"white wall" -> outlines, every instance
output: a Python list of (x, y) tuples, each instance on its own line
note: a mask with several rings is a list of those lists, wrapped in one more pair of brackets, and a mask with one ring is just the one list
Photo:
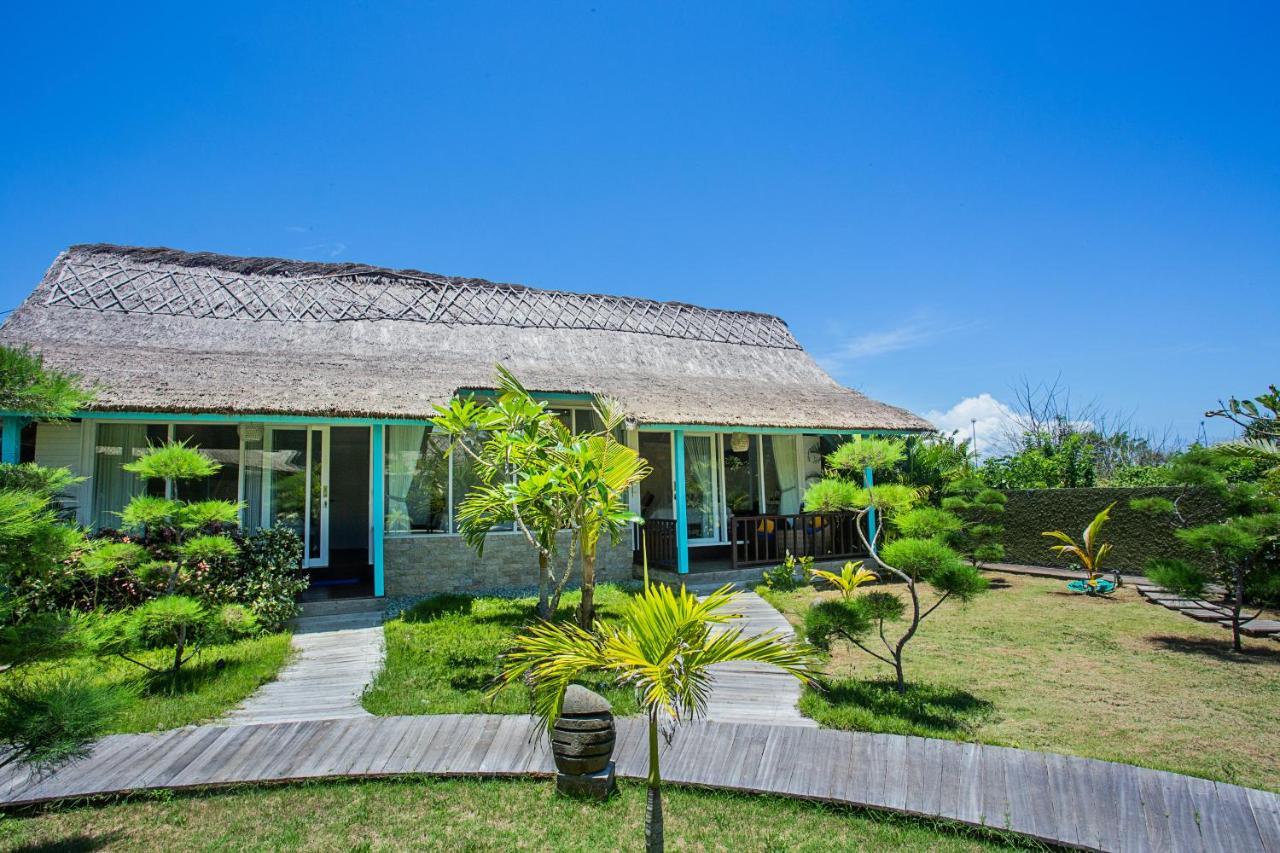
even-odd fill
[(86, 479), (83, 483), (68, 490), (65, 496), (64, 506), (77, 508), (79, 520), (85, 524), (91, 491), (88, 479), (92, 472), (85, 463), (86, 458), (91, 459), (85, 452), (85, 444), (93, 429), (79, 422), (61, 423), (37, 423), (36, 428), (35, 462), (41, 466), (55, 468), (69, 468), (73, 473)]

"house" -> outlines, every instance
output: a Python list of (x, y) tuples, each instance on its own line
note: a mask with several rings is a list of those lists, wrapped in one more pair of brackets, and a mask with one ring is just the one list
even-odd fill
[[(197, 485), (179, 484), (184, 496), (242, 500), (244, 529), (285, 523), (301, 535), (314, 585), (383, 596), (530, 584), (535, 556), (519, 533), (494, 533), (481, 560), (455, 534), (454, 511), (474, 478), (464, 454), (447, 455), (429, 423), (434, 404), (492, 388), (495, 363), (504, 363), (576, 429), (593, 425), (592, 395), (616, 397), (627, 409), (626, 439), (655, 469), (630, 499), (647, 520), (644, 536), (650, 559), (683, 573), (715, 559), (741, 565), (776, 560), (784, 548), (813, 549), (832, 556), (857, 550), (847, 528), (833, 520), (801, 515), (804, 486), (819, 474), (822, 454), (843, 436), (930, 430), (922, 418), (839, 385), (804, 351), (779, 317), (626, 297), (571, 293), (353, 264), (317, 263), (107, 245), (77, 245), (60, 254), (36, 289), (0, 328), (0, 344), (29, 347), (53, 367), (78, 373), (97, 389), (92, 406), (67, 423), (28, 423), (19, 412), (4, 412), (3, 456), (70, 468), (87, 478), (66, 500), (82, 524), (111, 528), (128, 499), (146, 486), (121, 467), (151, 443), (175, 438), (196, 444), (224, 465), (217, 477)], [(600, 562), (603, 577), (629, 576), (640, 539), (603, 547)]]

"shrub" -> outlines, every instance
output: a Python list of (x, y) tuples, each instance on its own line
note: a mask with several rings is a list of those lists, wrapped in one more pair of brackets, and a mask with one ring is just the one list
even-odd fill
[(963, 565), (960, 556), (946, 544), (933, 539), (902, 538), (892, 541), (883, 547), (880, 554), (884, 561), (900, 569), (915, 578), (931, 579), (935, 574), (957, 565)]
[(255, 614), (246, 606), (238, 604), (224, 604), (214, 614), (213, 630), (219, 640), (232, 642), (257, 635), (261, 631), (261, 627)]
[(929, 506), (913, 508), (890, 518), (894, 528), (905, 537), (925, 539), (944, 539), (964, 527), (961, 519), (947, 510)]
[(265, 630), (273, 631), (282, 629), (300, 611), (295, 598), (308, 586), (308, 580), (299, 572), (303, 551), (302, 539), (292, 530), (282, 526), (258, 530), (244, 539), (229, 594), (220, 600), (247, 605)]
[(1147, 565), (1147, 577), (1156, 584), (1178, 594), (1191, 598), (1198, 598), (1203, 595), (1209, 579), (1205, 572), (1188, 561), (1176, 558), (1154, 559)]
[(808, 512), (841, 512), (859, 509), (865, 506), (864, 490), (855, 482), (831, 478), (817, 481), (804, 492), (804, 509)]

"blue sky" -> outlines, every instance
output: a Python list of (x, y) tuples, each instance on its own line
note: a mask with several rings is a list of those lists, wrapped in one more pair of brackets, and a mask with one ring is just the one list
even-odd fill
[(1061, 379), (1077, 399), (1132, 414), (1139, 427), (1196, 435), (1204, 409), (1222, 394), (1255, 394), (1280, 375), (1280, 14), (1274, 4), (1107, 4), (689, 3), (167, 5), (129, 10), (28, 3), (9, 11), (0, 54), (0, 310), (15, 306), (66, 244), (97, 241), (297, 258), (351, 260), (574, 290), (611, 292), (778, 313), (839, 379), (868, 393), (957, 424), (994, 412), (1018, 379)]

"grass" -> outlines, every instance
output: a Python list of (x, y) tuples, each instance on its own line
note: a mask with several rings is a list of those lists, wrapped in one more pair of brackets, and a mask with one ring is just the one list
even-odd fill
[[(224, 792), (137, 799), (0, 818), (0, 847), (28, 851), (135, 850), (354, 850), (413, 849), (479, 851), (513, 849), (579, 851), (638, 849), (643, 845), (644, 789), (637, 783), (621, 782), (620, 795), (598, 805), (556, 796), (552, 783), (528, 781), (399, 779), (350, 783), (317, 783), (285, 787), (232, 789)], [(977, 851), (1028, 848), (1028, 843), (990, 832), (886, 814), (837, 808), (800, 800), (670, 787), (663, 790), (667, 849), (719, 851), (818, 851), (871, 849), (879, 851)]]
[[(947, 602), (928, 619), (906, 650), (906, 675), (913, 688), (903, 699), (885, 681), (891, 670), (863, 653), (842, 644), (832, 647), (825, 692), (805, 691), (800, 709), (823, 726), (969, 740), (1125, 762), (1280, 792), (1280, 642), (1247, 638), (1244, 654), (1230, 651), (1230, 633), (1146, 602), (1128, 586), (1108, 598), (1091, 598), (1066, 592), (1062, 581), (989, 572), (993, 588), (968, 605)], [(759, 590), (796, 625), (814, 597), (835, 595), (804, 588), (788, 594)]]
[[(290, 634), (274, 634), (226, 645), (209, 646), (181, 670), (176, 685), (165, 678), (152, 677), (144, 669), (117, 657), (82, 657), (52, 665), (46, 671), (68, 672), (92, 682), (119, 685), (133, 689), (134, 695), (107, 733), (137, 733), (174, 728), (213, 720), (237, 705), (263, 684), (274, 679), (289, 656)], [(168, 665), (173, 652), (153, 651), (141, 654), (138, 658), (153, 666)]]
[[(445, 714), (454, 713), (527, 713), (530, 706), (528, 691), (521, 685), (506, 689), (491, 702), (485, 694), (500, 671), (499, 656), (509, 648), (520, 629), (535, 620), (536, 598), (473, 597), (462, 595), (443, 595), (427, 599), (385, 625), (386, 664), (364, 695), (363, 706), (375, 715)], [(632, 690), (619, 688), (605, 678), (584, 678), (580, 682), (607, 697), (619, 716), (639, 711)], [(594, 599), (598, 618), (605, 621), (618, 615), (629, 596), (620, 586), (598, 585)], [(565, 593), (555, 619), (572, 619), (581, 595), (576, 591)]]

